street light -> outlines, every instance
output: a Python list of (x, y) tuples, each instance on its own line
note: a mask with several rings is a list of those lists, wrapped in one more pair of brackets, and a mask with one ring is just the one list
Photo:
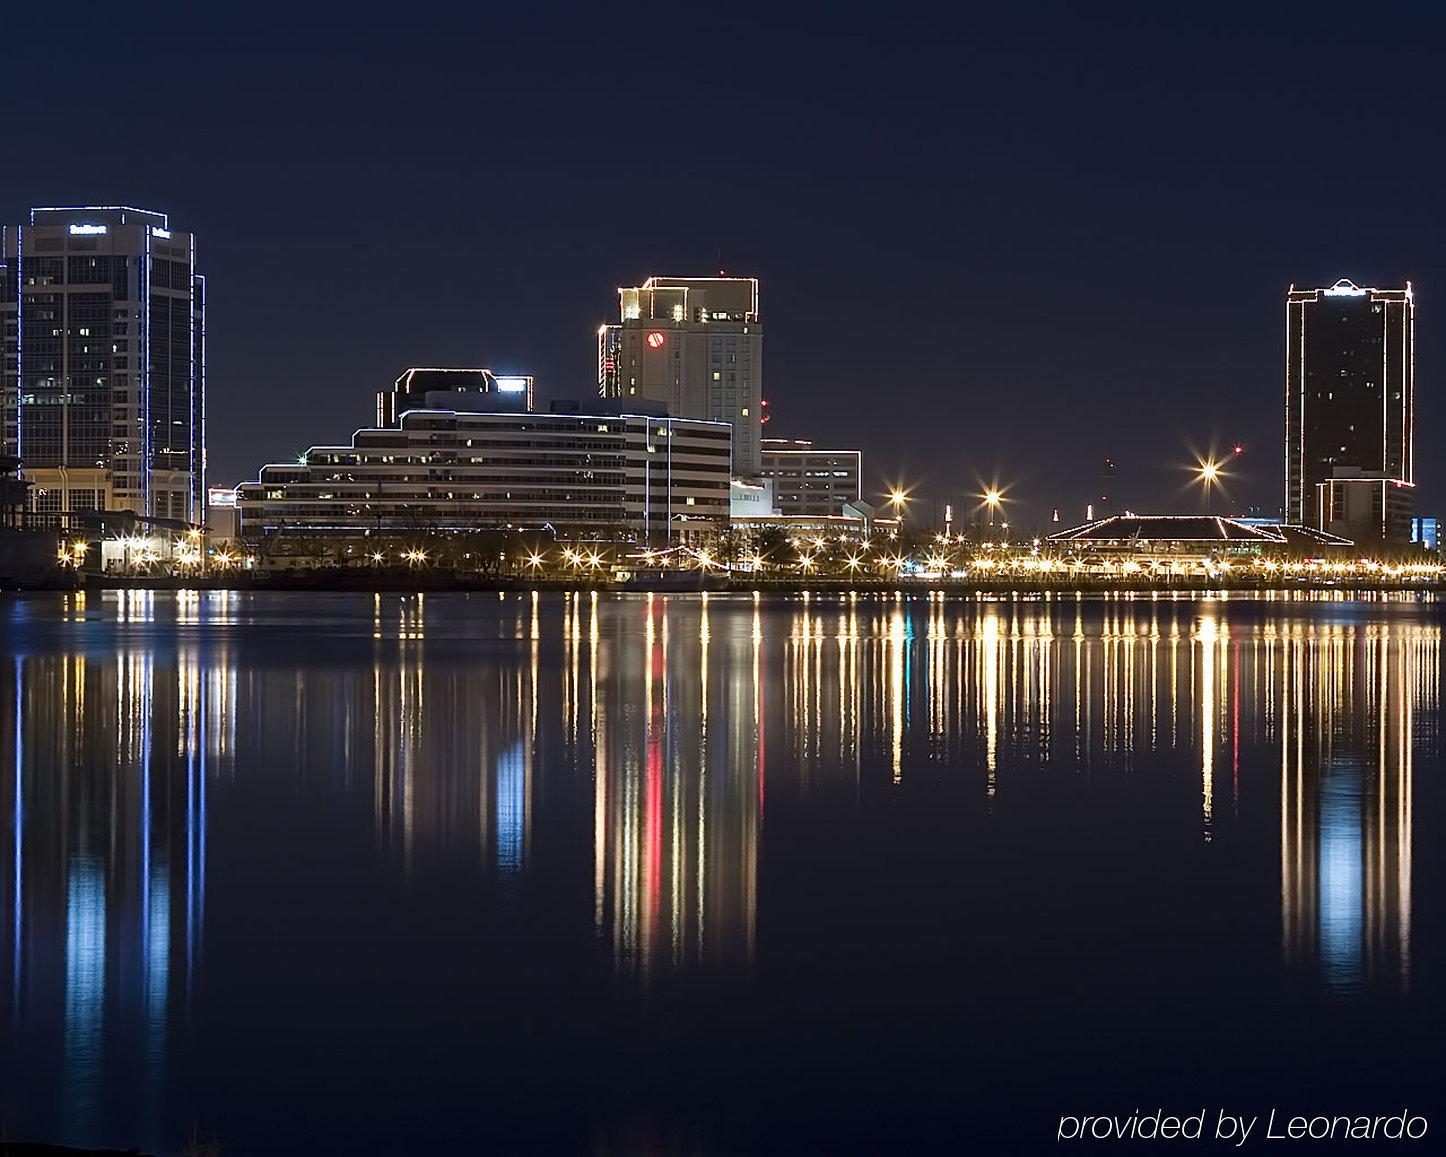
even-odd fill
[(990, 487), (983, 493), (982, 498), (989, 512), (989, 525), (993, 528), (996, 512), (1000, 509), (1003, 499), (1003, 492), (996, 487)]
[(1196, 481), (1203, 486), (1207, 516), (1211, 513), (1211, 500), (1213, 496), (1213, 491), (1220, 488), (1223, 475), (1220, 463), (1214, 460), (1201, 460), (1198, 465), (1196, 473)]
[(901, 522), (903, 517), (908, 499), (908, 494), (904, 489), (895, 486), (887, 496), (887, 500), (893, 508), (895, 519)]

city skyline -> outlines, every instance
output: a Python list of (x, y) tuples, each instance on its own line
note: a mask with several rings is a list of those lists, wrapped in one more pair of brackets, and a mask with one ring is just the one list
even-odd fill
[[(31, 208), (29, 229), (7, 229), (1, 272), (6, 272), (6, 392), (0, 448), (19, 453), (27, 428), (34, 444), (44, 443), (44, 420), (55, 415), (54, 447), (23, 457), (38, 494), (51, 496), (46, 510), (134, 509), (153, 517), (200, 521), (205, 489), (205, 278), (195, 272), (194, 235), (181, 233), (173, 249), (188, 261), (184, 341), (164, 332), (154, 339), (154, 285), (169, 290), (172, 240), (168, 213), (96, 205), (76, 208)], [(1289, 287), (1287, 301), (1284, 439), (1285, 494), (1279, 512), (1285, 521), (1353, 535), (1361, 541), (1407, 542), (1414, 506), (1414, 294), (1410, 281), (1401, 289), (1363, 288), (1344, 276), (1327, 287)], [(618, 289), (620, 320), (597, 329), (596, 393), (615, 408), (661, 413), (733, 424), (733, 476), (748, 482), (773, 473), (760, 456), (760, 441), (780, 446), (791, 439), (763, 438), (768, 400), (762, 393), (762, 330), (758, 279), (720, 273), (717, 277), (648, 277), (639, 287)], [(375, 395), (378, 425), (395, 426), (404, 394), (414, 407), (495, 411), (536, 408), (534, 376), (478, 368), (410, 369)], [(999, 511), (1011, 488), (997, 473), (974, 488), (958, 484), (905, 486), (897, 478), (879, 480), (875, 498), (913, 501), (916, 520), (947, 527), (958, 505), (963, 526)], [(95, 268), (77, 271), (75, 261), (98, 265), (109, 281), (111, 252), (142, 254), (119, 260), (148, 272), (104, 288), (117, 305), (139, 300), (147, 320), (136, 325), (137, 379), (129, 381), (128, 322), (115, 323), (116, 343), (96, 361), (92, 331), (72, 316), (100, 276)], [(1203, 454), (1196, 452), (1198, 496), (1176, 497), (1173, 508), (1185, 509), (1198, 498), (1213, 513), (1214, 493), (1224, 493), (1228, 512), (1269, 516), (1269, 509), (1240, 498), (1242, 441), (1227, 464), (1213, 440)], [(72, 363), (122, 375), (101, 427), (96, 462), (80, 462), (72, 448), (85, 396), (69, 392), (78, 380)], [(65, 303), (55, 364), (35, 358), (51, 346), (17, 340), (17, 319), (32, 339), (40, 332), (25, 316), (53, 303)], [(182, 473), (167, 472), (175, 452), (164, 448), (128, 458), (130, 443), (109, 438), (144, 428), (143, 447), (158, 443), (170, 426), (183, 426)], [(1069, 526), (1108, 514), (1116, 501), (1090, 493), (1080, 510), (1056, 495), (1050, 521)], [(171, 358), (179, 350), (184, 420), (172, 422)], [(1366, 447), (1356, 422), (1374, 421), (1375, 397), (1381, 397), (1381, 446)], [(580, 397), (544, 391), (552, 408), (573, 409)], [(1155, 513), (1172, 507), (1148, 501), (1123, 504)], [(1015, 523), (1040, 528), (1042, 514), (1028, 511)], [(862, 497), (867, 474), (854, 469), (854, 497)], [(156, 396), (163, 413), (151, 432), (151, 410)], [(35, 296), (34, 285), (53, 286), (57, 297)], [(1110, 455), (1103, 466), (1113, 488), (1116, 464)], [(235, 484), (255, 483), (265, 462)], [(1014, 495), (1005, 511), (1026, 509)], [(107, 256), (85, 256), (103, 243)]]
[(1273, 1140), (1419, 1141), (1442, 1132), (1443, 858), (1446, 465), (1437, 456), (1446, 262), (1434, 190), (1444, 186), (1446, 8), (1423, 4), (1113, 5), (684, 5), (654, 10), (579, 4), (276, 7), (25, 4), (5, 14), (0, 252), (0, 991), (0, 1152), (179, 1157), (476, 1153), (734, 1154), (1039, 1153), (1181, 1139), (1233, 1150)]
[[(630, 69), (647, 61), (661, 91), (703, 62), (724, 64), (746, 23), (718, 16), (689, 67), (654, 49), (698, 18), (636, 38), (589, 22), (587, 37), (536, 15), (462, 27), (420, 23), (396, 32), (357, 19), (340, 28), (298, 17), (290, 51), (307, 55), (307, 73), (268, 91), (254, 54), (285, 53), (261, 35), (212, 18), (146, 33), (211, 76), (188, 103), (146, 101), (142, 76), (96, 68), (103, 37), (72, 42), (77, 82), (15, 122), (27, 182), (11, 185), (4, 218), (97, 191), (167, 210), (201, 236), (214, 285), (210, 324), (211, 479), (231, 483), (363, 424), (368, 399), (409, 365), (480, 365), (535, 376), (540, 400), (584, 393), (595, 376), (595, 338), (617, 290), (661, 269), (758, 276), (768, 292), (770, 433), (866, 450), (866, 493), (895, 478), (944, 504), (997, 479), (1035, 519), (1092, 493), (1104, 457), (1117, 462), (1116, 506), (1184, 504), (1190, 448), (1245, 446), (1232, 496), (1273, 513), (1279, 502), (1280, 296), (1290, 284), (1414, 284), (1429, 307), (1443, 271), (1422, 189), (1434, 181), (1442, 162), (1410, 146), (1442, 110), (1420, 48), (1378, 29), (1345, 33), (1261, 13), (1248, 44), (1180, 15), (1153, 15), (1151, 25), (1065, 14), (1042, 29), (999, 16), (968, 25), (834, 21), (822, 28), (784, 19), (739, 62), (741, 82), (656, 107), (656, 133), (599, 132), (590, 110), (616, 107)], [(1276, 64), (1304, 36), (1315, 76), (1369, 76), (1390, 60), (1401, 116), (1383, 136), (1365, 110), (1286, 79)], [(100, 98), (132, 101), (139, 119), (123, 134), (73, 157), (58, 129)], [(1399, 147), (1410, 164), (1384, 165), (1368, 199), (1335, 173), (1341, 141), (1379, 152)], [(1420, 427), (1435, 423), (1430, 310), (1422, 316)], [(187, 166), (142, 166), (141, 142), (183, 136), (190, 144)], [(457, 63), (484, 41), (497, 65), (485, 85)], [(1419, 510), (1436, 508), (1434, 464), (1418, 462)], [(839, 68), (855, 78), (814, 115), (815, 96)], [(38, 82), (35, 62), (16, 60), (18, 92)]]

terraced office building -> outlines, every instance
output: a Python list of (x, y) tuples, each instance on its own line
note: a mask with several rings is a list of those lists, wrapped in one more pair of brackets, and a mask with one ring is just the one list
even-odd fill
[(312, 447), (297, 463), (267, 465), (237, 492), (242, 537), (254, 541), (280, 530), (309, 533), (382, 534), (391, 532), (550, 528), (562, 536), (605, 536), (660, 543), (709, 539), (728, 527), (732, 431), (726, 423), (634, 414), (480, 413), (445, 410), (413, 410), (402, 414), (396, 427), (358, 430), (348, 445)]

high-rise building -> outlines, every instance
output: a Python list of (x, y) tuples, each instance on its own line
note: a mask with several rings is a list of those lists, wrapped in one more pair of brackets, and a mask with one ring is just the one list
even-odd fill
[(1409, 283), (1402, 289), (1363, 288), (1344, 278), (1328, 288), (1289, 290), (1287, 301), (1285, 420), (1285, 521), (1310, 525), (1363, 542), (1405, 543), (1409, 537), (1414, 479), (1413, 444), (1413, 295)]
[(861, 451), (854, 449), (832, 449), (816, 447), (810, 441), (769, 438), (762, 441), (761, 476), (772, 482), (774, 504), (781, 515), (833, 516), (842, 514), (845, 505), (857, 502), (861, 497)]
[(3, 332), (3, 389), (0, 394), (0, 452), (22, 460), (34, 512), (58, 514), (127, 509), (143, 516), (200, 522), (205, 512), (205, 284), (197, 272), (194, 236), (172, 229), (166, 214), (122, 206), (31, 209), (28, 224), (4, 228), (0, 257), (0, 328)]
[(598, 331), (598, 386), (603, 398), (641, 398), (663, 403), (672, 416), (729, 422), (733, 427), (733, 465), (741, 477), (755, 477), (761, 469), (762, 391), (762, 327), (757, 279), (729, 277), (681, 278), (652, 276), (637, 287), (619, 289), (620, 320), (603, 326)]

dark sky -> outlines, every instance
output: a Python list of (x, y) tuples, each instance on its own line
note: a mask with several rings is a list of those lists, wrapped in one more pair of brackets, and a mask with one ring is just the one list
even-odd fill
[(986, 479), (1008, 483), (1019, 523), (1082, 510), (1106, 454), (1118, 461), (1120, 499), (1138, 509), (1198, 508), (1181, 488), (1192, 451), (1245, 443), (1231, 495), (1274, 514), (1280, 503), (1284, 293), (1290, 283), (1414, 284), (1418, 291), (1418, 510), (1439, 510), (1436, 302), (1446, 291), (1443, 19), (1431, 5), (993, 5), (1019, 14), (928, 16), (910, 5), (525, 6), (494, 16), (490, 7), (393, 6), (389, 18), (274, 4), (182, 9), (8, 9), (0, 209), (13, 222), (32, 204), (119, 202), (161, 209), (196, 236), (209, 289), (211, 481), (226, 484), (369, 422), (375, 393), (409, 364), (479, 365), (536, 374), (543, 396), (586, 396), (595, 389), (595, 327), (616, 312), (615, 288), (653, 272), (757, 274), (762, 280), (769, 433), (863, 447), (868, 490), (902, 478), (924, 502), (964, 501)]

